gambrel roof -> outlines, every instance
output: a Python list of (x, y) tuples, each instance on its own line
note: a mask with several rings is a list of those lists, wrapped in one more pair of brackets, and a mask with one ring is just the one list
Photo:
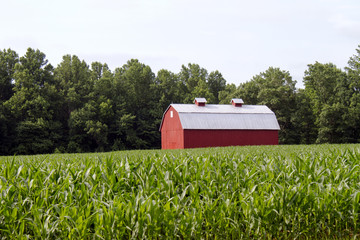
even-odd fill
[(194, 104), (171, 104), (165, 112), (164, 116), (171, 106), (178, 112), (181, 124), (183, 129), (215, 130), (280, 130), (280, 128), (275, 115), (266, 105), (242, 105), (242, 107), (236, 107), (232, 105), (216, 104), (207, 104), (204, 106), (199, 107)]

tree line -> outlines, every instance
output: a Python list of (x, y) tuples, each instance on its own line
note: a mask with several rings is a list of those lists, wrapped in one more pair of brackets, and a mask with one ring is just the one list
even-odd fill
[(125, 64), (111, 72), (107, 64), (98, 62), (88, 64), (74, 55), (65, 55), (59, 65), (55, 68), (47, 61), (45, 53), (28, 47), (27, 53), (20, 57), (14, 50), (8, 49), (0, 51), (0, 155), (49, 153), (58, 152), (84, 152), (160, 148), (159, 126), (165, 109), (172, 103), (192, 103), (195, 97), (205, 97), (209, 103), (229, 104), (231, 98), (242, 98), (246, 104), (264, 104), (275, 112), (280, 126), (279, 139), (280, 144), (347, 143), (360, 142), (360, 50), (356, 48), (356, 54), (350, 57), (347, 67), (343, 70), (330, 63), (310, 63), (303, 77), (304, 89), (298, 89), (289, 72), (278, 68), (271, 67), (238, 86), (227, 83), (219, 71), (210, 72), (196, 64), (183, 65), (177, 74), (163, 68), (157, 74), (153, 73), (150, 67), (133, 58)]

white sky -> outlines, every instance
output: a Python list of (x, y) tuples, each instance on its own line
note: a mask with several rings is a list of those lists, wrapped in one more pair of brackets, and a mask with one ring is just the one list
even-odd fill
[(344, 68), (360, 43), (360, 0), (200, 0), (105, 0), (101, 1), (87, 0), (13, 0), (1, 2), (0, 27), (0, 49), (10, 48), (22, 56), (30, 46), (45, 53), (50, 63), (55, 67), (61, 62), (63, 54), (76, 55), (90, 64), (94, 61), (107, 63), (112, 70), (125, 64), (129, 59), (134, 58), (151, 67), (154, 73), (163, 68), (178, 74), (182, 64), (196, 63), (210, 72), (218, 69), (228, 82), (238, 85), (272, 66), (288, 71), (298, 83), (298, 87), (302, 87), (302, 79), (308, 64), (318, 61), (322, 63), (332, 62), (340, 68)]

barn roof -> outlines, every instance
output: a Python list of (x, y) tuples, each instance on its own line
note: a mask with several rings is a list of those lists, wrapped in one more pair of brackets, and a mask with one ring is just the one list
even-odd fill
[(199, 107), (193, 104), (172, 104), (169, 106), (171, 106), (179, 113), (210, 113), (227, 114), (231, 113), (238, 114), (246, 114), (244, 113), (253, 114), (268, 114), (273, 113), (267, 106), (263, 105), (244, 105), (241, 107), (234, 107), (233, 105), (227, 104), (208, 104), (204, 107)]
[(171, 106), (178, 112), (181, 124), (183, 129), (201, 129), (218, 130), (222, 129), (231, 130), (239, 129), (244, 130), (280, 130), (280, 128), (275, 115), (266, 105), (244, 105), (241, 107), (234, 107), (233, 105), (209, 104), (203, 107), (199, 107), (193, 104), (171, 104), (165, 112), (166, 113)]

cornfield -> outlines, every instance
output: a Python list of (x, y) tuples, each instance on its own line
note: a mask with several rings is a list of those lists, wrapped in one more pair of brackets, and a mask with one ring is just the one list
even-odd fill
[(128, 151), (108, 153), (78, 154), (61, 154), (28, 156), (0, 157), (0, 239), (194, 239), (321, 239), (358, 238), (360, 231), (360, 144), (348, 145), (270, 146), (235, 147), (163, 151)]

